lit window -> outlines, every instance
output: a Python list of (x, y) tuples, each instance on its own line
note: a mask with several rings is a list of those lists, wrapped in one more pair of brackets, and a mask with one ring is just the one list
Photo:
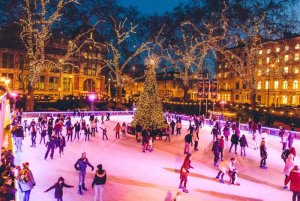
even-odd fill
[(271, 49), (267, 49), (267, 54), (270, 54), (271, 53)]
[(284, 57), (284, 61), (287, 62), (289, 59), (289, 55), (285, 55)]
[(278, 46), (276, 49), (276, 52), (280, 52), (280, 48)]
[(296, 105), (296, 96), (294, 94), (292, 97), (292, 105)]
[(269, 75), (270, 73), (270, 69), (268, 67), (266, 70), (266, 75)]
[(282, 97), (282, 104), (287, 104), (288, 100), (287, 102), (287, 97), (288, 96), (284, 95)]
[(279, 55), (276, 59), (276, 63), (279, 63), (280, 62), (280, 58)]
[(293, 83), (293, 89), (298, 89), (298, 80), (294, 80)]
[(227, 78), (227, 73), (224, 73), (224, 78)]
[(260, 85), (262, 84), (260, 80), (257, 85), (257, 89), (261, 89), (262, 86)]
[(288, 51), (289, 50), (289, 46), (285, 46), (285, 50)]
[(269, 81), (266, 81), (265, 84), (265, 89), (269, 89)]
[(298, 74), (299, 72), (299, 68), (298, 67), (294, 67), (294, 74)]
[(270, 62), (270, 58), (268, 56), (266, 59), (266, 63), (269, 64)]
[(86, 53), (87, 52), (83, 53), (83, 55), (86, 60), (88, 58), (88, 54)]
[(283, 81), (283, 89), (288, 89), (288, 81), (284, 80), (286, 81)]
[(261, 57), (258, 61), (259, 65), (263, 64), (262, 63), (262, 61)]
[(220, 79), (222, 77), (222, 73), (219, 73), (218, 76)]
[(274, 89), (278, 89), (279, 87), (279, 81), (275, 80), (277, 81), (274, 81)]
[(295, 53), (294, 58), (295, 61), (298, 61), (299, 59), (299, 53)]
[(259, 50), (259, 54), (262, 54), (262, 50)]
[(262, 75), (262, 71), (260, 70), (258, 70), (258, 74), (256, 75), (261, 76)]
[(227, 64), (226, 62), (224, 67), (227, 68)]
[(283, 68), (283, 72), (286, 73), (288, 73), (288, 67), (287, 66)]
[(222, 66), (220, 63), (218, 67), (220, 70)]
[(300, 44), (296, 44), (295, 47), (295, 49), (300, 49)]

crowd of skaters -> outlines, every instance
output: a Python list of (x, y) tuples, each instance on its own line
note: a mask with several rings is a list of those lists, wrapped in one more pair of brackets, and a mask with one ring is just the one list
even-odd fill
[[(62, 155), (67, 141), (79, 140), (82, 133), (84, 134), (84, 141), (90, 140), (90, 136), (95, 136), (101, 128), (103, 134), (102, 139), (108, 140), (106, 127), (99, 126), (104, 123), (104, 115), (101, 116), (101, 123), (93, 114), (89, 116), (89, 123), (85, 121), (84, 116), (80, 115), (81, 120), (72, 125), (71, 116), (58, 115), (56, 119), (50, 116), (40, 116), (36, 123), (34, 119), (30, 122), (24, 121), (22, 126), (22, 117), (19, 113), (13, 120), (13, 127), (12, 131), (16, 147), (16, 151), (22, 151), (22, 139), (28, 134), (31, 138), (31, 145), (34, 149), (36, 145), (37, 136), (40, 136), (39, 144), (44, 144), (47, 148), (45, 155), (46, 160), (50, 152), (50, 159), (53, 159), (55, 147), (59, 147), (59, 154)], [(154, 150), (153, 141), (158, 138), (160, 141), (165, 135), (165, 141), (170, 142), (170, 135), (176, 136), (185, 135), (184, 140), (185, 141), (184, 154), (186, 154), (184, 161), (180, 169), (180, 184), (179, 188), (183, 190), (183, 192), (188, 193), (187, 186), (186, 188), (189, 169), (193, 168), (191, 165), (191, 146), (196, 152), (198, 149), (199, 131), (204, 124), (204, 116), (190, 116), (188, 130), (182, 132), (182, 125), (180, 116), (170, 114), (166, 113), (166, 121), (168, 126), (164, 129), (159, 129), (155, 128), (149, 129), (143, 129), (138, 123), (135, 129), (137, 142), (141, 142), (143, 153), (148, 149), (150, 153)], [(237, 181), (237, 169), (235, 157), (230, 158), (228, 162), (224, 160), (224, 144), (231, 142), (229, 150), (230, 153), (233, 147), (236, 155), (238, 144), (240, 145), (241, 155), (246, 156), (246, 148), (248, 144), (246, 136), (241, 134), (239, 128), (239, 122), (235, 121), (231, 122), (227, 122), (222, 126), (217, 117), (213, 116), (209, 119), (212, 127), (213, 143), (212, 151), (214, 152), (214, 164), (219, 170), (216, 178), (220, 178), (220, 182), (224, 183), (224, 175), (228, 174), (230, 179), (230, 183), (240, 185)], [(293, 162), (296, 155), (295, 150), (292, 146), (294, 137), (293, 130), (289, 131), (280, 128), (279, 134), (283, 148), (282, 157), (286, 163), (284, 171), (285, 175), (284, 188), (287, 188), (286, 184), (290, 181), (293, 183), (292, 176), (296, 174), (298, 166), (294, 165)], [(261, 158), (260, 165), (261, 168), (266, 168), (267, 150), (267, 131), (262, 128), (261, 124), (249, 123), (249, 131), (252, 135), (252, 139), (254, 143), (254, 150), (259, 149)], [(78, 194), (83, 194), (81, 190), (86, 190), (84, 181), (85, 177), (86, 167), (91, 166), (93, 172), (94, 167), (90, 164), (86, 158), (86, 153), (83, 153), (81, 158), (76, 162), (75, 167), (79, 175)], [(64, 183), (64, 178), (59, 177), (58, 181), (51, 187), (47, 191), (55, 188), (55, 197), (58, 201), (62, 201), (62, 187), (74, 187)], [(120, 139), (120, 131), (122, 134), (122, 139), (126, 139), (126, 131), (127, 127), (125, 123), (121, 124), (117, 123), (113, 130), (115, 134), (116, 139)], [(100, 178), (101, 182), (106, 181), (106, 175), (104, 170), (102, 170), (102, 165), (97, 165), (98, 170), (94, 178)], [(95, 196), (98, 194), (103, 197), (103, 184), (99, 184), (102, 188), (95, 188)], [(291, 184), (291, 189), (294, 192), (293, 197), (299, 196), (296, 191)], [(79, 160), (84, 160), (83, 165), (78, 165)], [(260, 146), (258, 147), (259, 136), (261, 137)], [(62, 134), (65, 127), (66, 137)], [(109, 113), (105, 118), (109, 121)], [(81, 166), (84, 169), (82, 173)]]

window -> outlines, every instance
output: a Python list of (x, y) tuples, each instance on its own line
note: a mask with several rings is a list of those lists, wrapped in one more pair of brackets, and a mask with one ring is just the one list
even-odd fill
[(262, 54), (263, 51), (261, 50), (259, 50), (259, 54)]
[(19, 89), (23, 89), (24, 87), (23, 79), (23, 75), (20, 73), (18, 76)]
[(283, 69), (283, 71), (286, 75), (288, 72), (288, 67), (286, 65)]
[(71, 91), (71, 84), (72, 78), (65, 78), (64, 76), (63, 81), (63, 91)]
[(262, 71), (260, 70), (259, 69), (257, 75), (260, 76), (262, 75)]
[(8, 86), (9, 88), (13, 88), (13, 82), (14, 84), (13, 80), (14, 76), (12, 73), (2, 73), (2, 77), (5, 77), (9, 79), (10, 81)]
[(39, 84), (39, 88), (40, 90), (44, 90), (45, 88), (45, 76), (40, 76)]
[(236, 89), (239, 89), (239, 82), (236, 82)]
[(268, 67), (266, 70), (266, 75), (269, 75), (270, 73), (270, 69)]
[(261, 65), (262, 65), (262, 61), (261, 57), (258, 61), (258, 64)]
[(296, 44), (295, 47), (295, 49), (300, 49), (300, 44)]
[(285, 55), (284, 57), (284, 61), (287, 62), (289, 59), (289, 55)]
[(266, 63), (269, 64), (270, 62), (270, 58), (268, 56), (266, 59)]
[(257, 95), (257, 97), (256, 97), (258, 102), (261, 102), (261, 95)]
[(222, 65), (220, 63), (218, 67), (220, 70), (222, 67)]
[(265, 84), (265, 89), (269, 89), (269, 81), (266, 81)]
[(227, 65), (229, 64), (225, 63), (224, 68), (227, 68)]
[(285, 50), (288, 51), (289, 50), (289, 46), (285, 46)]
[(293, 72), (295, 73), (293, 74), (298, 74), (299, 72), (299, 68), (298, 67), (294, 67)]
[(244, 81), (243, 85), (243, 89), (246, 89), (246, 83)]
[(271, 49), (267, 49), (267, 54), (270, 54), (271, 53)]
[(3, 53), (2, 56), (2, 66), (0, 67), (5, 68), (14, 68), (14, 56), (13, 54)]
[(95, 92), (95, 83), (92, 79), (88, 79), (84, 81), (83, 88), (84, 91), (93, 92)]
[(280, 62), (280, 58), (281, 57), (277, 56), (276, 61), (276, 63), (279, 63)]
[(288, 96), (284, 95), (282, 97), (282, 104), (287, 104), (288, 100), (287, 101), (287, 97)]
[(276, 47), (276, 52), (280, 52), (280, 48), (278, 47)]
[(222, 73), (219, 73), (218, 76), (220, 78), (222, 78)]
[(239, 95), (237, 95), (239, 94), (235, 95), (235, 100), (238, 101), (239, 99)]
[(262, 86), (260, 85), (262, 84), (260, 80), (257, 85), (257, 89), (261, 89)]
[(284, 80), (286, 81), (283, 81), (283, 89), (288, 89), (288, 81)]
[(274, 89), (278, 89), (279, 87), (279, 81), (275, 80), (274, 83)]
[(292, 105), (296, 105), (296, 96), (294, 94), (292, 97)]
[(298, 80), (294, 80), (293, 83), (293, 89), (298, 89)]
[(224, 78), (227, 78), (228, 73), (224, 73)]
[(22, 69), (20, 70), (24, 69), (25, 60), (23, 56), (20, 56), (19, 59), (19, 69)]
[(59, 87), (59, 78), (57, 77), (49, 77), (49, 90), (57, 90)]
[(299, 61), (299, 53), (295, 53), (294, 58), (295, 61)]

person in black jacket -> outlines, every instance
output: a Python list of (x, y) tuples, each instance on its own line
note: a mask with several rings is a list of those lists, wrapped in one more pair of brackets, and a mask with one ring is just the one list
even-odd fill
[(97, 201), (98, 199), (98, 195), (99, 193), (99, 197), (100, 201), (103, 201), (103, 197), (104, 185), (106, 182), (106, 171), (102, 169), (102, 164), (99, 164), (97, 167), (98, 170), (97, 171), (95, 175), (94, 179), (92, 183), (92, 188), (96, 189), (95, 190), (94, 201)]
[(174, 135), (174, 133), (175, 123), (173, 119), (170, 124), (171, 130), (171, 134)]
[(217, 138), (215, 142), (213, 144), (212, 150), (214, 153), (214, 166), (217, 167), (218, 167), (218, 162), (221, 149), (220, 142), (218, 138)]
[(190, 146), (192, 146), (192, 136), (189, 132), (189, 134), (186, 134), (185, 139), (185, 143), (184, 154), (189, 154), (190, 152)]
[(233, 146), (234, 144), (235, 148), (235, 154), (237, 154), (237, 146), (239, 142), (239, 138), (237, 134), (235, 133), (234, 133), (231, 138), (231, 145), (229, 151), (230, 153)]
[(74, 139), (76, 139), (76, 135), (78, 140), (79, 140), (79, 134), (81, 127), (80, 128), (80, 124), (78, 121), (74, 124), (75, 134)]
[(5, 182), (0, 188), (0, 200), (7, 201), (15, 200), (15, 194), (17, 191), (18, 190), (12, 187), (13, 183), (13, 181), (11, 177), (4, 177), (5, 181)]
[(64, 179), (63, 177), (59, 177), (58, 181), (52, 186), (48, 189), (43, 192), (47, 192), (53, 189), (55, 189), (55, 191), (54, 195), (57, 200), (58, 201), (63, 201), (63, 187), (70, 188), (74, 188), (74, 186), (70, 185), (64, 183)]
[(244, 156), (246, 156), (245, 147), (247, 146), (248, 147), (247, 139), (246, 138), (244, 134), (243, 134), (241, 138), (240, 139), (241, 154), (242, 157), (244, 152)]
[(81, 158), (77, 160), (77, 161), (74, 166), (75, 168), (78, 172), (79, 180), (78, 190), (78, 194), (82, 195), (82, 189), (86, 191), (87, 191), (86, 187), (85, 186), (85, 180), (86, 170), (87, 166), (91, 167), (92, 171), (94, 170), (94, 167), (91, 165), (86, 157), (86, 153), (84, 152), (83, 151)]
[(54, 154), (54, 150), (57, 143), (57, 140), (55, 136), (51, 136), (53, 137), (49, 138), (48, 142), (46, 143), (47, 151), (46, 151), (44, 159), (46, 160), (50, 151), (51, 151), (50, 156), (51, 159), (53, 159)]
[(267, 149), (265, 143), (265, 141), (263, 140), (260, 145), (260, 155), (261, 157), (260, 168), (267, 169), (266, 163), (267, 155)]

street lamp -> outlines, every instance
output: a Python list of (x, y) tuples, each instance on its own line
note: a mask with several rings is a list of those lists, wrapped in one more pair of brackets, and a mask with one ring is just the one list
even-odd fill
[(17, 109), (16, 108), (16, 103), (17, 93), (16, 92), (12, 92), (11, 95), (11, 96), (13, 99), (13, 110)]
[(111, 80), (109, 77), (108, 82), (108, 92), (107, 93), (109, 98), (111, 98), (111, 88), (110, 83), (111, 85)]
[(93, 110), (94, 112), (94, 102), (96, 98), (96, 95), (94, 94), (89, 94), (88, 99), (90, 100), (91, 104), (90, 108), (92, 112)]

